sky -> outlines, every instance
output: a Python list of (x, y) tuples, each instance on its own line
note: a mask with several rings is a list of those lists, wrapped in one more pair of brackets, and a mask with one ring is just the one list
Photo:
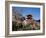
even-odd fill
[(34, 20), (39, 20), (40, 18), (40, 8), (30, 7), (12, 7), (13, 14), (15, 11), (16, 11), (22, 14), (23, 17), (24, 15), (24, 17), (29, 14), (31, 14), (32, 15)]

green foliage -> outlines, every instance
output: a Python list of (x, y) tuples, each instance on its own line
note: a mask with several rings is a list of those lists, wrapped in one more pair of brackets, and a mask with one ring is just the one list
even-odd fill
[(36, 28), (32, 28), (31, 24), (26, 24), (28, 25), (21, 24), (23, 23), (16, 24), (16, 22), (12, 22), (12, 31), (16, 31), (23, 30), (39, 30), (40, 28), (40, 27), (36, 25)]

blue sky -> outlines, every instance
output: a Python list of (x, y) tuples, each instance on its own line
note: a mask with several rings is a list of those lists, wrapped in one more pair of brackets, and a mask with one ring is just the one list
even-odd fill
[(14, 9), (12, 10), (13, 12), (17, 11), (23, 15), (24, 17), (29, 14), (32, 14), (33, 18), (33, 19), (38, 20), (40, 19), (40, 8), (30, 7), (11, 7)]

